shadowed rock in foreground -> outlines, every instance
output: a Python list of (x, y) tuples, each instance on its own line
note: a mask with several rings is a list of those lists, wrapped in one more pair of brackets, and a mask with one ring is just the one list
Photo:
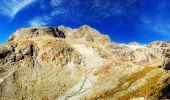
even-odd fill
[(170, 81), (170, 75), (168, 71), (163, 69), (170, 69), (169, 62), (170, 47), (168, 42), (164, 42), (156, 41), (144, 46), (135, 42), (127, 44), (112, 43), (108, 36), (100, 34), (97, 30), (85, 25), (77, 29), (72, 29), (68, 27), (61, 26), (57, 27), (44, 27), (24, 28), (17, 30), (17, 32), (13, 34), (5, 44), (0, 45), (0, 100), (54, 100), (52, 99), (61, 100), (78, 100), (82, 99), (101, 100), (108, 100), (149, 99), (165, 99), (170, 97), (169, 89)]

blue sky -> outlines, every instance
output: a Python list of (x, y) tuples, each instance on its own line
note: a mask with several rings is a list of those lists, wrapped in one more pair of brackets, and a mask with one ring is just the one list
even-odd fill
[(1, 0), (0, 3), (1, 4), (0, 9), (0, 43), (4, 43), (12, 33), (16, 31), (17, 28), (25, 27), (40, 26), (54, 26), (63, 25), (75, 28), (85, 24), (93, 27), (105, 34), (108, 34), (112, 40), (112, 41), (126, 43), (135, 41), (143, 44), (148, 43), (152, 41), (159, 40), (167, 41), (170, 40), (170, 10), (169, 12), (170, 6), (170, 0)]

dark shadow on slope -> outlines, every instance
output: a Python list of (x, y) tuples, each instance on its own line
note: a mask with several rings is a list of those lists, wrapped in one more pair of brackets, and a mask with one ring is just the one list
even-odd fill
[(164, 68), (166, 70), (170, 70), (170, 62), (166, 63), (166, 64)]
[(168, 85), (160, 91), (160, 97), (159, 95), (158, 100), (166, 99), (170, 99), (170, 84)]

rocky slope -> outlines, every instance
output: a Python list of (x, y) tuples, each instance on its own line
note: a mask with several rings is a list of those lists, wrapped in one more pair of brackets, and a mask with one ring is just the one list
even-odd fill
[(135, 100), (142, 99), (157, 99), (170, 98), (170, 75), (168, 70), (170, 69), (170, 43), (157, 41), (146, 45), (142, 45), (137, 43), (121, 44), (111, 42), (111, 41), (107, 35), (103, 35), (95, 29), (85, 25), (77, 29), (72, 29), (64, 26), (54, 27), (44, 27), (24, 28), (17, 30), (17, 32), (13, 34), (5, 44), (0, 45), (0, 100), (81, 100), (126, 100), (130, 99)]

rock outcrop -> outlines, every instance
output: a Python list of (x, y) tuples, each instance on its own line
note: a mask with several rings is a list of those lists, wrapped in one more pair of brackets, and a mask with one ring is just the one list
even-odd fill
[[(103, 35), (96, 30), (86, 25), (76, 29), (72, 29), (68, 27), (61, 26), (57, 27), (46, 27), (24, 28), (20, 29), (9, 38), (8, 42), (0, 46), (0, 100), (55, 100), (97, 100), (117, 100), (140, 99), (168, 99), (170, 94), (167, 90), (170, 84), (170, 75), (168, 71), (169, 66), (169, 62), (165, 63), (166, 59), (169, 59), (169, 51), (170, 47), (168, 42), (154, 42), (147, 45), (142, 45), (135, 42), (128, 44), (123, 44), (113, 43), (107, 35)], [(165, 64), (164, 69), (162, 66)]]
[(23, 39), (27, 39), (37, 37), (44, 36), (42, 37), (46, 36), (50, 36), (54, 37), (65, 38), (65, 36), (64, 32), (60, 31), (57, 27), (44, 27), (38, 28), (40, 27), (37, 27), (33, 28), (22, 28), (18, 30), (17, 31), (17, 32), (12, 35), (9, 39), (9, 41), (15, 40), (15, 41)]

